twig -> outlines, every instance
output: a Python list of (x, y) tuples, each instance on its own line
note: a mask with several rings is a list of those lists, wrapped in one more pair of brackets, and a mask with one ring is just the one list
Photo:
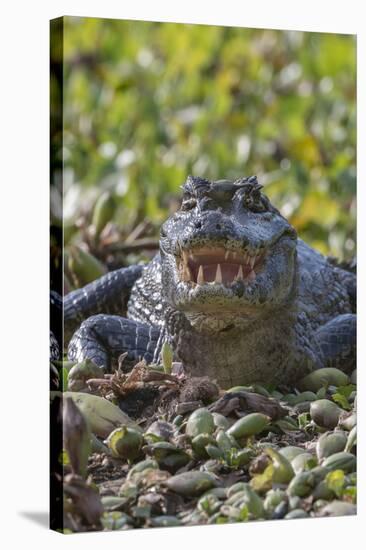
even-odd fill
[(137, 239), (134, 242), (130, 243), (125, 242), (121, 243), (113, 243), (105, 247), (105, 250), (110, 253), (121, 252), (131, 252), (145, 249), (148, 250), (154, 250), (159, 248), (159, 240), (156, 238), (143, 238)]
[(131, 232), (126, 238), (124, 242), (124, 244), (131, 244), (133, 243), (141, 237), (147, 230), (147, 229), (151, 227), (151, 223), (149, 220), (145, 219), (139, 223)]

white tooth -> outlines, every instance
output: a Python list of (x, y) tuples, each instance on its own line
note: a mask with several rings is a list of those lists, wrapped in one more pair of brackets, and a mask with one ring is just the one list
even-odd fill
[(215, 277), (215, 283), (219, 283), (220, 285), (222, 282), (222, 275), (220, 263), (218, 263), (217, 266)]
[(189, 268), (188, 265), (186, 265), (183, 267), (182, 274), (182, 279), (185, 283), (186, 282), (190, 281), (192, 277), (191, 278), (191, 273)]
[(182, 252), (184, 264), (188, 265), (187, 264), (188, 262), (188, 258), (189, 256), (187, 251), (183, 250)]
[(246, 281), (250, 282), (255, 280), (256, 276), (255, 271), (253, 270), (251, 270), (247, 276), (246, 279)]
[(230, 252), (229, 250), (226, 250), (225, 255), (225, 261), (228, 259)]
[(252, 256), (249, 261), (249, 263), (252, 269), (253, 269), (254, 264), (255, 262), (256, 256)]
[(201, 264), (198, 271), (197, 280), (197, 284), (202, 285), (205, 283), (203, 271), (202, 265)]
[(234, 280), (243, 280), (243, 274), (242, 265), (240, 265), (238, 271), (238, 272)]
[(246, 263), (247, 265), (248, 261), (248, 257), (249, 259), (248, 253), (244, 252), (243, 259), (244, 259), (244, 263)]
[(232, 254), (233, 254), (233, 259), (235, 260), (237, 256), (237, 252), (234, 251)]

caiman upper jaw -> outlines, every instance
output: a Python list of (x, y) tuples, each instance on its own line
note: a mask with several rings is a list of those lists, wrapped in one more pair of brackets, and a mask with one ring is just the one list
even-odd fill
[(180, 280), (187, 283), (192, 283), (193, 286), (206, 284), (218, 284), (229, 285), (237, 281), (242, 281), (247, 284), (255, 280), (256, 274), (261, 267), (265, 256), (264, 251), (234, 250), (216, 246), (218, 247), (196, 247), (193, 249), (182, 249), (181, 254), (177, 259), (177, 267)]

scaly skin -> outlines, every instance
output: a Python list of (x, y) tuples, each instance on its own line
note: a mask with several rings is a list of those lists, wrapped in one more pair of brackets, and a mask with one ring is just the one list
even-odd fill
[[(182, 361), (187, 372), (195, 376), (207, 375), (217, 380), (222, 387), (258, 382), (292, 384), (312, 370), (326, 366), (336, 366), (348, 371), (354, 367), (356, 342), (356, 318), (354, 311), (356, 278), (354, 274), (333, 265), (324, 257), (297, 238), (295, 230), (262, 193), (255, 177), (242, 179), (232, 182), (225, 180), (215, 182), (189, 177), (183, 188), (183, 207), (162, 225), (160, 241), (160, 253), (146, 266), (133, 284), (127, 310), (129, 321), (115, 316), (95, 316), (84, 321), (71, 340), (68, 353), (71, 359), (93, 358), (102, 367), (111, 368), (120, 353), (127, 350), (132, 361), (138, 356), (157, 362), (164, 340), (170, 341), (177, 359)], [(114, 303), (121, 290), (121, 284), (113, 299), (114, 288), (110, 285), (104, 301), (99, 301), (99, 310), (109, 314), (108, 304)], [(91, 313), (80, 307), (77, 314), (78, 320)], [(103, 284), (93, 283), (99, 297), (103, 295)], [(89, 294), (84, 290), (73, 292), (74, 307), (80, 293)], [(123, 270), (115, 272), (114, 278), (123, 277)], [(65, 310), (69, 299), (66, 295)]]

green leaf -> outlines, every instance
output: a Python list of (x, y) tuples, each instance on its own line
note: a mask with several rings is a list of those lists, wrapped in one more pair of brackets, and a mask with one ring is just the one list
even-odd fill
[(354, 384), (347, 384), (349, 385), (342, 386), (338, 386), (337, 389), (336, 393), (332, 394), (332, 399), (343, 408), (346, 410), (351, 410), (352, 406), (349, 402), (349, 398), (353, 391), (355, 391), (356, 387)]
[(351, 405), (349, 403), (347, 398), (343, 395), (337, 392), (338, 393), (333, 394), (332, 397), (333, 401), (335, 402), (342, 407), (342, 408), (346, 410), (350, 410), (351, 409)]
[(83, 240), (83, 230), (74, 223), (82, 213), (87, 218), (100, 193), (116, 190), (117, 205), (112, 221), (122, 232), (122, 242), (132, 225), (149, 216), (155, 222), (164, 219), (179, 194), (179, 187), (187, 174), (192, 173), (210, 178), (239, 177), (246, 170), (266, 174), (267, 188), (275, 206), (285, 209), (309, 244), (315, 244), (323, 253), (341, 257), (351, 257), (355, 254), (356, 120), (356, 41), (354, 36), (325, 33), (310, 33), (228, 27), (67, 17), (64, 24), (64, 73), (68, 84), (64, 91), (64, 138), (62, 143), (55, 138), (56, 161), (63, 163), (72, 180), (65, 197), (70, 242)]
[(352, 384), (349, 384), (345, 386), (338, 386), (337, 391), (337, 393), (343, 395), (348, 400), (352, 392), (356, 390), (356, 385)]
[(303, 413), (301, 413), (298, 417), (298, 424), (300, 429), (305, 429), (308, 424), (309, 424), (310, 420), (310, 414), (305, 412)]

